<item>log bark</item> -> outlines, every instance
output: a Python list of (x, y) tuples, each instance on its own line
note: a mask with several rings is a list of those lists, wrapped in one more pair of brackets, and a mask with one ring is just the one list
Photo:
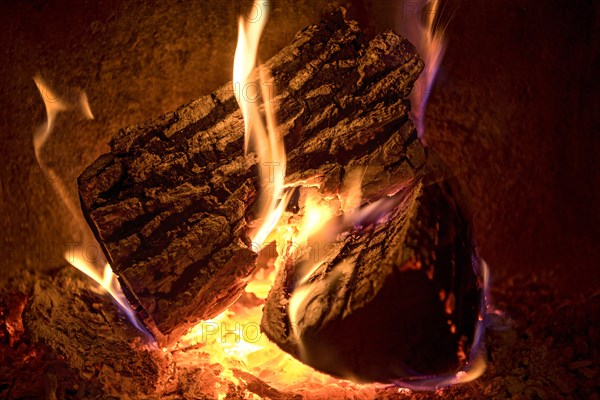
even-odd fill
[[(232, 82), (212, 93), (141, 125), (122, 129), (110, 142), (110, 150), (87, 168), (79, 178), (79, 192), (83, 211), (108, 260), (117, 274), (131, 303), (136, 306), (142, 319), (161, 343), (171, 342), (195, 322), (217, 315), (237, 298), (245, 286), (245, 280), (254, 270), (256, 256), (247, 233), (248, 222), (253, 219), (252, 206), (259, 190), (257, 157), (254, 153), (243, 154), (243, 120), (234, 96)], [(391, 32), (370, 36), (361, 31), (356, 22), (346, 20), (343, 11), (338, 11), (299, 33), (293, 42), (266, 63), (272, 74), (277, 92), (271, 99), (287, 151), (287, 183), (309, 178), (320, 182), (323, 191), (337, 193), (346, 174), (368, 165), (363, 182), (363, 193), (366, 199), (374, 199), (402, 187), (415, 178), (416, 171), (424, 164), (425, 153), (408, 118), (409, 104), (407, 97), (423, 66), (412, 45), (405, 39)]]
[(411, 378), (443, 374), (455, 374), (464, 364), (473, 340), (481, 304), (481, 295), (476, 276), (476, 257), (468, 222), (453, 196), (449, 183), (422, 181), (396, 195), (401, 199), (381, 221), (378, 214), (374, 224), (364, 223), (361, 228), (340, 234), (334, 242), (329, 243), (326, 257), (316, 264), (318, 268), (306, 279), (299, 278), (299, 271), (310, 270), (315, 264), (312, 248), (306, 249), (303, 254), (292, 258), (280, 272), (266, 302), (261, 323), (262, 330), (285, 351), (319, 370), (340, 377), (362, 381), (397, 382)]

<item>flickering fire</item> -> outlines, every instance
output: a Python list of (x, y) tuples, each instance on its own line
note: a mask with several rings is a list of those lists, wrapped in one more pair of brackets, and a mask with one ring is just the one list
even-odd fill
[[(261, 333), (260, 326), (263, 304), (274, 282), (277, 272), (288, 258), (298, 256), (298, 252), (310, 251), (309, 241), (333, 242), (340, 233), (367, 220), (376, 220), (402, 199), (401, 193), (392, 193), (377, 202), (361, 208), (361, 181), (364, 170), (346, 176), (342, 191), (336, 197), (325, 197), (318, 191), (319, 179), (297, 182), (285, 182), (286, 155), (282, 137), (279, 133), (271, 102), (274, 88), (269, 72), (262, 66), (256, 66), (258, 45), (267, 21), (269, 1), (256, 1), (253, 8), (260, 11), (239, 20), (239, 31), (233, 71), (234, 93), (244, 119), (246, 152), (256, 152), (260, 167), (261, 192), (258, 201), (257, 221), (250, 234), (256, 250), (266, 252), (273, 248), (277, 250), (252, 276), (241, 299), (214, 319), (200, 322), (170, 348), (164, 348), (178, 366), (194, 365), (202, 359), (222, 367), (213, 395), (222, 399), (227, 394), (227, 382), (239, 383), (241, 378), (237, 371), (244, 371), (281, 390), (303, 394), (304, 398), (345, 398), (348, 389), (352, 389), (354, 398), (371, 398), (381, 384), (359, 384), (320, 373), (284, 352)], [(438, 2), (434, 0), (425, 26), (414, 18), (404, 26), (406, 33), (426, 61), (426, 67), (412, 95), (414, 120), (421, 138), (424, 134), (424, 114), (428, 94), (445, 49), (443, 35), (434, 31), (433, 23), (438, 10)], [(71, 249), (65, 256), (70, 263), (102, 286), (113, 298), (135, 327), (149, 336), (129, 305), (109, 264), (103, 258), (90, 261), (85, 255), (84, 246)], [(476, 379), (485, 369), (484, 359), (479, 350), (483, 328), (482, 313), (471, 352), (475, 355), (469, 362), (465, 370), (451, 376), (433, 377), (411, 383), (398, 382), (416, 389), (431, 389)], [(54, 172), (46, 167), (41, 156), (41, 149), (51, 133), (57, 113), (69, 108), (47, 86), (40, 78), (35, 77), (46, 106), (47, 122), (34, 136), (34, 150), (40, 166), (48, 176), (56, 177)], [(306, 283), (325, 254), (320, 254), (301, 266), (301, 277), (290, 298), (289, 311), (292, 324), (300, 317), (304, 301), (311, 292), (319, 289)], [(60, 179), (52, 179), (52, 184), (80, 227), (84, 243), (97, 243), (81, 215), (80, 209), (71, 202)], [(303, 187), (307, 194), (302, 205), (303, 212), (297, 215), (286, 211), (287, 199), (295, 187)], [(88, 118), (93, 118), (87, 99), (82, 92), (79, 107)], [(352, 260), (345, 259), (335, 268), (341, 274), (352, 267)], [(482, 262), (482, 286), (487, 290), (488, 277), (487, 266)], [(400, 393), (409, 393), (408, 389), (398, 389)], [(487, 291), (484, 300), (487, 305)]]
[[(260, 66), (255, 70), (258, 44), (267, 19), (269, 2), (255, 2), (253, 8), (262, 12), (239, 19), (239, 32), (234, 64), (234, 92), (244, 118), (246, 152), (251, 150), (257, 154), (261, 170), (261, 197), (259, 201), (259, 224), (250, 235), (257, 249), (268, 248), (269, 244), (283, 244), (277, 250), (281, 255), (258, 271), (249, 282), (245, 292), (262, 301), (255, 305), (245, 307), (242, 300), (212, 320), (202, 322), (181, 338), (176, 347), (183, 349), (201, 344), (202, 351), (209, 354), (211, 361), (227, 368), (222, 375), (237, 382), (234, 371), (238, 367), (283, 390), (314, 390), (315, 385), (331, 396), (332, 392), (354, 384), (336, 379), (316, 371), (281, 350), (261, 333), (259, 324), (262, 314), (262, 305), (274, 281), (276, 273), (282, 262), (299, 246), (305, 246), (310, 235), (321, 230), (332, 216), (340, 212), (341, 202), (337, 199), (324, 199), (316, 194), (308, 197), (304, 205), (304, 215), (300, 219), (284, 211), (288, 195), (295, 186), (303, 186), (307, 182), (298, 182), (285, 185), (285, 153), (283, 139), (277, 130), (275, 118), (271, 103), (273, 85), (265, 68)], [(353, 187), (348, 189), (343, 205), (349, 209), (357, 203), (356, 187), (360, 187), (360, 179), (353, 178)], [(265, 122), (260, 112), (259, 95), (263, 100)], [(180, 357), (186, 359), (191, 355), (182, 351)], [(314, 181), (307, 186), (315, 186)]]
[[(93, 256), (87, 255), (87, 250), (91, 247), (98, 250), (100, 247), (87, 225), (79, 207), (72, 202), (69, 196), (65, 185), (58, 175), (50, 168), (46, 164), (42, 156), (42, 148), (51, 135), (57, 115), (61, 112), (71, 109), (73, 105), (68, 104), (51, 89), (39, 75), (33, 78), (45, 104), (47, 121), (33, 134), (33, 142), (34, 150), (38, 164), (62, 202), (68, 210), (79, 232), (73, 232), (73, 236), (80, 236), (82, 245), (69, 247), (65, 250), (64, 257), (69, 263), (99, 284), (110, 294), (134, 326), (148, 338), (153, 339), (136, 317), (125, 296), (109, 264), (99, 252), (95, 252)], [(79, 98), (79, 104), (76, 105), (87, 119), (93, 119), (93, 115), (85, 93), (81, 90)]]
[[(208, 354), (211, 363), (223, 366), (222, 378), (238, 383), (237, 370), (248, 372), (280, 390), (302, 394), (306, 399), (343, 398), (347, 395), (347, 390), (351, 389), (356, 398), (372, 398), (376, 389), (383, 386), (378, 384), (357, 384), (348, 380), (338, 379), (317, 371), (283, 351), (260, 332), (260, 323), (264, 301), (274, 281), (276, 272), (289, 257), (295, 257), (298, 249), (310, 249), (307, 242), (310, 235), (323, 230), (333, 216), (341, 212), (341, 202), (336, 199), (324, 199), (317, 196), (315, 191), (308, 196), (304, 206), (306, 211), (302, 217), (284, 211), (275, 229), (271, 231), (265, 242), (275, 245), (279, 255), (257, 271), (246, 288), (246, 293), (240, 301), (212, 320), (204, 321), (193, 328), (169, 351), (177, 353), (177, 361), (179, 365), (192, 365), (198, 358), (197, 353)], [(260, 299), (248, 305), (247, 299)], [(217, 391), (216, 395), (223, 397), (226, 393)]]
[[(425, 68), (415, 83), (414, 88), (410, 96), (412, 107), (411, 118), (415, 124), (420, 139), (425, 142), (425, 114), (428, 98), (445, 52), (446, 46), (443, 29), (436, 29), (436, 19), (440, 14), (440, 0), (421, 0), (413, 2), (405, 2), (402, 14), (397, 17), (396, 29), (399, 33), (404, 34), (415, 47), (425, 62)], [(425, 13), (425, 18), (420, 17)]]
[[(234, 90), (244, 118), (246, 151), (254, 143), (253, 150), (257, 153), (260, 164), (263, 191), (260, 210), (262, 222), (251, 237), (259, 249), (266, 249), (270, 243), (276, 245), (278, 256), (253, 276), (246, 289), (248, 296), (263, 300), (248, 307), (243, 299), (214, 319), (200, 323), (179, 341), (177, 348), (189, 349), (201, 344), (201, 351), (209, 353), (211, 362), (225, 366), (224, 376), (236, 382), (235, 369), (241, 368), (280, 389), (298, 392), (317, 386), (330, 398), (344, 396), (344, 390), (351, 387), (358, 393), (373, 393), (379, 384), (357, 384), (320, 373), (285, 353), (259, 332), (263, 303), (278, 271), (289, 257), (299, 257), (298, 252), (314, 251), (309, 242), (331, 243), (342, 232), (368, 219), (377, 219), (401, 200), (402, 196), (395, 193), (361, 209), (361, 181), (364, 171), (357, 171), (346, 178), (343, 189), (336, 198), (327, 198), (318, 192), (318, 178), (300, 182), (285, 183), (285, 152), (282, 138), (278, 134), (270, 101), (273, 95), (264, 88), (273, 88), (267, 71), (259, 65), (257, 74), (252, 72), (255, 66), (258, 43), (266, 21), (266, 12), (262, 12), (262, 20), (240, 19), (238, 43), (234, 65)], [(292, 329), (298, 326), (296, 319), (301, 318), (304, 302), (313, 291), (326, 290), (307, 283), (324, 256), (323, 252), (300, 266), (300, 279), (293, 292), (288, 306)], [(429, 389), (475, 379), (484, 371), (485, 365), (482, 357), (474, 357), (467, 369), (451, 376), (435, 377), (416, 382), (410, 386), (419, 389)], [(420, 34), (424, 35), (421, 48), (432, 63), (423, 79), (430, 87), (443, 52), (443, 38), (432, 33), (433, 15), (425, 28), (421, 27)], [(287, 193), (296, 186), (302, 186), (307, 192), (300, 217), (285, 211)], [(341, 274), (352, 269), (352, 260), (347, 259), (339, 263), (335, 270)], [(415, 97), (418, 105), (417, 120), (422, 117), (427, 97)], [(266, 125), (263, 120), (257, 100), (259, 91), (262, 95)], [(266, 11), (269, 4), (257, 2), (253, 6)], [(283, 172), (274, 174), (273, 166), (281, 166)], [(180, 357), (189, 361), (190, 354), (182, 351)], [(295, 331), (296, 337), (300, 339), (300, 333)]]
[[(282, 198), (284, 184), (286, 156), (282, 137), (277, 131), (274, 113), (270, 103), (273, 95), (271, 91), (273, 84), (268, 72), (263, 68), (259, 68), (257, 77), (252, 76), (256, 63), (258, 46), (262, 32), (266, 24), (269, 8), (269, 1), (254, 2), (253, 10), (259, 11), (254, 15), (250, 15), (246, 18), (240, 16), (238, 39), (234, 60), (233, 77), (235, 96), (243, 115), (245, 128), (245, 150), (247, 154), (250, 149), (257, 154), (260, 166), (261, 190), (259, 205), (258, 221), (263, 220), (250, 235), (253, 242), (258, 244), (263, 243), (269, 233), (273, 229), (286, 205), (285, 199)], [(264, 107), (266, 119), (266, 125), (259, 111), (259, 95), (264, 101)]]

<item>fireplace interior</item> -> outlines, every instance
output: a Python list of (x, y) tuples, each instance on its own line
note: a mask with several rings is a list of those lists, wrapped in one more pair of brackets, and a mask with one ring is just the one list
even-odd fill
[[(480, 398), (517, 399), (598, 398), (600, 323), (600, 257), (599, 100), (600, 8), (595, 2), (477, 1), (439, 1), (434, 25), (447, 46), (433, 87), (425, 88), (414, 83), (429, 61), (401, 36), (409, 18), (426, 22), (433, 12), (418, 1), (273, 1), (258, 47), (258, 60), (272, 71), (251, 76), (259, 82), (274, 82), (278, 97), (272, 105), (288, 160), (274, 147), (263, 157), (258, 136), (244, 144), (244, 130), (253, 106), (230, 92), (240, 17), (253, 8), (251, 2), (94, 2), (30, 0), (2, 3), (3, 26), (1, 71), (3, 160), (1, 174), (0, 397), (8, 399), (135, 398), (161, 399)], [(270, 245), (255, 248), (253, 238), (270, 239), (259, 224), (278, 212), (282, 243), (293, 230), (298, 241), (329, 243), (320, 255), (300, 252), (274, 266), (291, 249)], [(410, 89), (428, 94), (427, 109), (420, 129), (408, 118)], [(260, 161), (270, 167), (286, 164), (286, 177), (279, 188), (259, 180)], [(178, 151), (194, 147), (207, 168), (193, 171), (176, 163)], [(94, 261), (100, 285), (83, 271), (77, 253)], [(64, 106), (42, 147), (49, 112)], [(263, 193), (280, 190), (285, 201), (270, 203)], [(340, 50), (344, 62), (318, 64)], [(308, 61), (316, 68), (305, 77), (298, 73)], [(143, 245), (133, 243), (143, 229), (149, 232)], [(196, 136), (198, 130), (220, 137), (218, 141)], [(133, 198), (151, 198), (137, 210)], [(332, 100), (338, 93), (347, 94), (353, 101)], [(225, 238), (219, 235), (224, 224), (233, 233)], [(269, 114), (265, 102), (255, 115)], [(107, 258), (116, 274), (102, 268)], [(322, 142), (328, 143), (328, 156), (323, 158)]]

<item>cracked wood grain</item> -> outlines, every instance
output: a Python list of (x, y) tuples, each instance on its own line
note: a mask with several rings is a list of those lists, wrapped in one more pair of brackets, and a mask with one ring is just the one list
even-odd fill
[[(82, 173), (78, 183), (82, 209), (106, 256), (120, 280), (130, 301), (136, 306), (141, 317), (162, 343), (171, 342), (198, 320), (214, 317), (235, 300), (243, 290), (246, 278), (254, 271), (256, 257), (247, 233), (248, 224), (254, 217), (253, 207), (259, 191), (258, 161), (255, 153), (244, 154), (244, 123), (234, 95), (232, 82), (209, 94), (191, 102), (176, 110), (137, 126), (121, 129), (110, 142), (110, 151), (100, 157)], [(409, 107), (408, 94), (424, 65), (407, 39), (388, 31), (374, 36), (367, 35), (341, 11), (336, 11), (320, 22), (299, 32), (293, 42), (265, 63), (275, 81), (271, 99), (287, 152), (287, 183), (310, 178), (319, 181), (324, 192), (337, 193), (347, 173), (367, 167), (362, 186), (365, 199), (375, 199), (404, 186), (413, 179), (425, 160), (425, 153), (408, 118)]]

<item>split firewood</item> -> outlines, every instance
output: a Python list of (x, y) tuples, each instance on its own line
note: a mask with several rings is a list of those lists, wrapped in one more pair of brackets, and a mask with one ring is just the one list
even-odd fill
[[(248, 233), (248, 223), (253, 220), (253, 205), (259, 190), (258, 161), (255, 153), (244, 154), (244, 122), (234, 95), (234, 84), (228, 83), (214, 92), (144, 124), (123, 129), (110, 142), (111, 150), (88, 167), (79, 178), (79, 193), (84, 214), (130, 301), (137, 309), (141, 318), (161, 343), (171, 342), (193, 324), (216, 315), (238, 298), (255, 267), (256, 253)], [(287, 153), (287, 184), (306, 179), (317, 180), (324, 192), (337, 193), (346, 175), (365, 167), (362, 189), (364, 200), (372, 200), (399, 189), (414, 179), (425, 160), (425, 153), (408, 118), (409, 102), (407, 98), (424, 65), (407, 39), (390, 32), (370, 36), (361, 31), (356, 22), (346, 20), (344, 12), (338, 11), (298, 33), (294, 41), (265, 63), (273, 78), (272, 103)], [(272, 172), (282, 171), (274, 164)]]
[[(411, 378), (443, 374), (454, 374), (464, 365), (472, 343), (481, 306), (481, 295), (473, 265), (476, 256), (468, 224), (447, 183), (433, 182), (420, 182), (398, 194), (400, 200), (385, 216), (375, 215), (375, 223), (363, 222), (359, 228), (340, 233), (336, 240), (329, 244), (324, 259), (316, 260), (310, 247), (293, 256), (280, 272), (266, 302), (261, 323), (262, 330), (285, 351), (321, 371), (340, 377), (361, 381), (396, 382)], [(313, 272), (306, 276), (302, 273), (313, 268)], [(310, 240), (319, 243), (319, 236)]]

